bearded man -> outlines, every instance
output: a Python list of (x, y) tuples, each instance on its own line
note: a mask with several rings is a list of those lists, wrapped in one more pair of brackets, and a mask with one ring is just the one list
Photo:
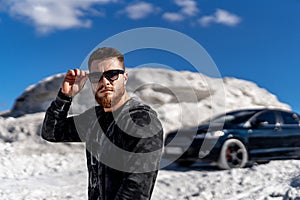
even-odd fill
[[(88, 175), (88, 200), (147, 200), (151, 198), (158, 171), (162, 151), (163, 141), (163, 129), (155, 111), (140, 101), (130, 97), (126, 90), (126, 85), (128, 78), (128, 74), (125, 70), (124, 61), (124, 57), (117, 49), (106, 47), (95, 50), (90, 56), (88, 62), (89, 72), (78, 69), (69, 70), (66, 74), (61, 87), (56, 98), (47, 110), (45, 116), (42, 129), (42, 138), (51, 142), (84, 142), (86, 147), (86, 152)], [(83, 88), (87, 80), (90, 81), (92, 90), (96, 101), (99, 105), (95, 106), (76, 116), (68, 116), (68, 112), (72, 102), (73, 97), (79, 93)]]

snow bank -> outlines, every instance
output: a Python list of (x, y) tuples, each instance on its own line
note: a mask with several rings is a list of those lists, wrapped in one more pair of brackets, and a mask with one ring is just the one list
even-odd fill
[[(206, 164), (196, 164), (189, 168), (181, 168), (173, 164), (159, 171), (158, 178), (154, 190), (152, 199), (155, 200), (225, 200), (297, 200), (300, 196), (300, 161), (291, 160), (289, 161), (273, 161), (267, 164), (254, 166), (242, 169), (222, 170), (218, 170), (215, 166)], [(17, 200), (26, 199), (35, 200), (48, 199), (46, 200), (69, 199), (75, 200), (82, 199), (87, 199), (87, 176), (84, 149), (83, 145), (46, 144), (41, 141), (41, 144), (36, 143), (35, 145), (17, 142), (13, 143), (0, 143), (0, 198), (3, 200)]]

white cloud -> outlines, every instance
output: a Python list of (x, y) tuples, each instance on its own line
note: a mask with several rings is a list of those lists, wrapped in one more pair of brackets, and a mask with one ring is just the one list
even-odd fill
[(197, 2), (193, 0), (174, 0), (174, 3), (181, 8), (180, 9), (178, 12), (168, 12), (164, 13), (162, 17), (166, 20), (168, 21), (177, 22), (185, 20), (186, 18), (190, 18), (196, 16), (199, 12), (200, 11), (197, 6)]
[(71, 0), (58, 1), (48, 0), (25, 0), (21, 1), (17, 0), (12, 1), (8, 1), (6, 2), (8, 10), (11, 15), (27, 21), (35, 26), (38, 32), (43, 33), (47, 33), (57, 29), (67, 29), (77, 27), (90, 27), (92, 22), (84, 17), (90, 8), (92, 10), (91, 6), (97, 4), (103, 4), (113, 2), (116, 0), (75, 0), (77, 1)]
[(180, 13), (184, 14), (188, 16), (195, 16), (199, 11), (199, 9), (197, 7), (197, 2), (193, 0), (175, 0), (175, 4), (181, 7)]
[(203, 26), (207, 26), (216, 21), (215, 16), (206, 16), (202, 17), (198, 20), (201, 25)]
[[(146, 18), (153, 14), (162, 13), (162, 9), (154, 4), (143, 1), (133, 1), (136, 3), (126, 3), (122, 0), (65, 0), (61, 1), (49, 0), (0, 0), (0, 12), (8, 12), (11, 16), (16, 17), (22, 21), (34, 26), (39, 33), (48, 33), (52, 31), (69, 29), (74, 28), (87, 28), (92, 26), (92, 21), (87, 17), (94, 16), (105, 16), (105, 10), (100, 10), (94, 5), (100, 5), (119, 2), (124, 3), (118, 5), (125, 5), (122, 11), (114, 11), (117, 13), (128, 16), (128, 18), (135, 20)], [(181, 22), (187, 19), (191, 19), (193, 20), (197, 19), (200, 9), (198, 8), (196, 0), (173, 0), (174, 4), (179, 8), (177, 12), (166, 12), (162, 14), (162, 19), (173, 22)], [(230, 26), (234, 26), (240, 22), (241, 18), (225, 10), (217, 9), (215, 13), (211, 15), (202, 17), (197, 21), (203, 26), (207, 26), (213, 23), (224, 24)]]
[(139, 3), (132, 4), (126, 7), (124, 11), (127, 16), (131, 19), (137, 20), (138, 19), (146, 18), (149, 15), (156, 12), (159, 9), (157, 8), (151, 4), (146, 2), (137, 2)]
[(225, 10), (219, 9), (217, 9), (217, 10), (214, 14), (209, 16), (205, 16), (199, 19), (199, 23), (203, 26), (208, 26), (213, 23), (222, 24), (229, 26), (235, 26), (241, 22), (241, 18), (240, 17)]
[(164, 13), (162, 17), (162, 18), (167, 20), (170, 21), (177, 22), (182, 21), (186, 18), (181, 14), (177, 13), (173, 13), (169, 12), (168, 13)]

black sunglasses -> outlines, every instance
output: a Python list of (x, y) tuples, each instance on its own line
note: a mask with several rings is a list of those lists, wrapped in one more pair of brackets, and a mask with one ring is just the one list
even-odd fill
[(89, 79), (91, 83), (98, 83), (103, 77), (103, 76), (108, 80), (110, 81), (114, 81), (118, 79), (119, 78), (119, 74), (124, 74), (124, 70), (121, 70), (117, 69), (115, 70), (110, 70), (103, 72), (95, 72), (88, 74)]

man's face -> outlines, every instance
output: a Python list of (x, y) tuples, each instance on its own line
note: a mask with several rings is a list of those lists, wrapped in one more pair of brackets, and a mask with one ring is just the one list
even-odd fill
[[(119, 77), (115, 80), (110, 80), (104, 76), (98, 81), (100, 82), (92, 83), (92, 87), (95, 97), (96, 101), (104, 108), (110, 108), (119, 102), (125, 93), (126, 88), (125, 87), (128, 78), (128, 74), (127, 73), (121, 74), (121, 73), (117, 75)], [(90, 74), (97, 72), (110, 72), (110, 70), (123, 70), (123, 67), (121, 62), (116, 58), (108, 58), (104, 60), (95, 60), (91, 63), (90, 70)]]

